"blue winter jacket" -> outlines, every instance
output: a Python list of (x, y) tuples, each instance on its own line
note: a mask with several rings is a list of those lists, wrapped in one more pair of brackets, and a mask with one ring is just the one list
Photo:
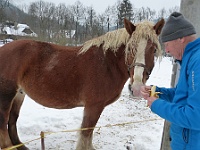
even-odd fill
[(185, 49), (184, 52), (181, 63), (181, 67), (179, 80), (177, 84), (176, 88), (161, 88), (157, 87), (156, 91), (162, 92), (164, 94), (160, 94), (160, 98), (153, 102), (151, 108), (152, 111), (157, 114), (161, 117), (171, 122), (170, 132), (171, 140), (171, 148), (174, 150), (200, 150), (200, 37), (194, 41), (188, 44)]

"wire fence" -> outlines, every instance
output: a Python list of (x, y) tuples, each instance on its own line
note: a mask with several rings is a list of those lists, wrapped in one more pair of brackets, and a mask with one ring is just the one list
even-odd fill
[(82, 128), (76, 129), (66, 130), (54, 132), (45, 132), (41, 131), (40, 136), (41, 137), (36, 138), (26, 142), (20, 144), (5, 148), (1, 149), (0, 147), (0, 150), (12, 150), (18, 148), (22, 146), (30, 143), (34, 141), (41, 140), (41, 149), (44, 150), (45, 150), (45, 137), (46, 139), (48, 135), (60, 133), (69, 132), (74, 132), (88, 130), (94, 129), (98, 129), (100, 130), (102, 128), (111, 127), (120, 126), (124, 126), (126, 125), (139, 123), (152, 121), (163, 120), (160, 118), (161, 119), (156, 118), (155, 120), (155, 118), (153, 119), (144, 120), (140, 121), (136, 121), (121, 123), (115, 124), (111, 124), (103, 126), (90, 127), (86, 128)]

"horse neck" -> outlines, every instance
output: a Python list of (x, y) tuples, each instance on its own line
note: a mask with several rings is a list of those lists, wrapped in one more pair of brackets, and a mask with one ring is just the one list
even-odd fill
[(114, 62), (110, 65), (115, 65), (116, 69), (117, 67), (118, 75), (120, 72), (120, 74), (124, 80), (127, 80), (129, 76), (128, 75), (128, 68), (125, 61), (125, 54), (124, 49), (125, 51), (125, 47), (123, 44), (121, 47), (120, 46), (116, 52), (110, 51), (108, 50), (106, 53), (107, 56), (105, 56), (109, 58), (107, 59), (110, 59)]

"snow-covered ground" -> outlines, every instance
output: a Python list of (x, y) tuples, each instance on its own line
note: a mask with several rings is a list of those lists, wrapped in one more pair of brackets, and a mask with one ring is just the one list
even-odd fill
[[(97, 127), (102, 127), (94, 129), (93, 144), (97, 150), (159, 150), (160, 148), (163, 127), (164, 121), (159, 117), (151, 112), (149, 108), (146, 107), (146, 101), (140, 98), (134, 99), (130, 96), (127, 86), (128, 82), (124, 86), (121, 96), (118, 101), (106, 107), (101, 116), (97, 124)], [(18, 127), (19, 135), (24, 143), (28, 142), (26, 145), (32, 150), (41, 150), (41, 143), (40, 139), (33, 140), (40, 137), (40, 131), (49, 132), (57, 132), (50, 134), (45, 134), (45, 148), (48, 150), (74, 150), (76, 145), (77, 137), (77, 132), (66, 132), (74, 129), (79, 129), (82, 119), (83, 108), (77, 108), (66, 110), (59, 110), (47, 108), (43, 106), (37, 104), (28, 97), (26, 97), (24, 104), (23, 104), (18, 122)], [(152, 85), (152, 84), (160, 86), (170, 87), (171, 73), (172, 67), (172, 63), (170, 58), (163, 58), (160, 63), (156, 62), (155, 67), (147, 83), (148, 85)], [(104, 127), (108, 125), (115, 125), (115, 126)], [(118, 124), (125, 124), (123, 125), (117, 125)]]
[(6, 41), (0, 40), (0, 47), (4, 45), (5, 43), (3, 42), (7, 41), (5, 42), (8, 43), (14, 41), (11, 39), (8, 39), (4, 40)]

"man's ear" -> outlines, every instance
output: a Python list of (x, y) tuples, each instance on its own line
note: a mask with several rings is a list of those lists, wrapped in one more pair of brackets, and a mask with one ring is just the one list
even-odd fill
[(130, 22), (130, 21), (125, 18), (124, 19), (124, 26), (129, 34), (129, 35), (133, 35), (131, 34), (135, 31), (136, 27), (135, 25)]
[(160, 35), (162, 29), (165, 23), (164, 19), (163, 18), (155, 24), (154, 29), (157, 35)]
[(183, 37), (178, 39), (181, 43), (184, 43), (186, 39), (184, 38), (186, 37)]

